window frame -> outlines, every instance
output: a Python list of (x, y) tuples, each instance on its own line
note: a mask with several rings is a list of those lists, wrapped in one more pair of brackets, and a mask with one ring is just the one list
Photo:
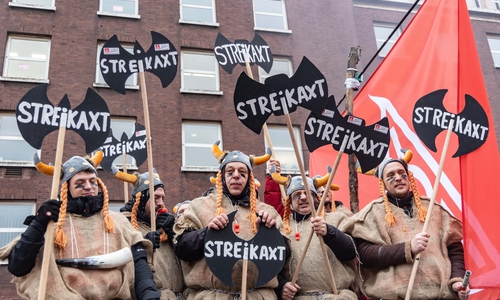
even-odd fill
[[(28, 206), (30, 205), (32, 206), (30, 215), (35, 215), (36, 209), (36, 202), (34, 201), (29, 201), (19, 200), (17, 201), (5, 201), (0, 202), (0, 207), (1, 209), (3, 205), (24, 205)], [(28, 227), (22, 224), (22, 222), (25, 220), (21, 220), (21, 224), (25, 228), (21, 227), (0, 227), (0, 233), (19, 233), (19, 235), (23, 233), (27, 228)], [(8, 259), (4, 260), (0, 260), (0, 265), (4, 265), (8, 263)], [(4, 209), (1, 210), (4, 211)]]
[[(252, 0), (252, 6), (254, 22), (254, 30), (263, 31), (277, 32), (286, 33), (292, 33), (288, 26), (288, 20), (285, 1), (283, 0), (278, 0), (281, 2), (282, 8), (282, 14), (273, 13), (267, 12), (257, 12), (255, 8), (255, 5), (254, 1), (256, 0)], [(283, 29), (276, 28), (262, 27), (258, 26), (257, 21), (257, 15), (277, 16), (281, 16), (282, 17), (283, 25)]]
[[(213, 51), (211, 52), (205, 51), (183, 50), (181, 52), (180, 64), (181, 84), (180, 92), (183, 93), (208, 94), (211, 95), (223, 95), (223, 91), (220, 88), (220, 78), (219, 67), (218, 62)], [(206, 74), (211, 75), (212, 73), (215, 77), (215, 90), (190, 89), (185, 88), (184, 72), (188, 72), (198, 74)], [(193, 54), (201, 56), (211, 56), (214, 61), (214, 66), (213, 73), (205, 71), (198, 70), (192, 69), (185, 69), (184, 62), (184, 54)]]
[[(0, 166), (7, 166), (11, 167), (15, 166), (24, 167), (34, 167), (34, 163), (32, 157), (31, 155), (29, 160), (5, 160), (1, 159), (0, 162)], [(24, 141), (24, 139), (21, 134), (18, 136), (6, 136), (0, 135), (0, 140)], [(15, 112), (8, 112), (0, 111), (0, 127), (1, 125), (1, 121), (2, 117), (6, 115), (15, 117)], [(41, 149), (36, 149), (32, 148), (35, 150), (39, 157), (41, 156)]]
[[(498, 49), (492, 49), (490, 40), (496, 40), (500, 46), (500, 43), (500, 36), (491, 35), (487, 35), (487, 40), (490, 52), (491, 53), (494, 66), (494, 68), (500, 68), (500, 48)], [(495, 56), (492, 54), (496, 53), (499, 58), (497, 62), (495, 59)]]
[(21, 3), (19, 3), (17, 2), (22, 0), (12, 0), (10, 1), (9, 2), (9, 6), (18, 7), (20, 7), (34, 9), (50, 10), (55, 11), (56, 9), (55, 4), (55, 0), (49, 0), (51, 3), (52, 4), (48, 6), (44, 5), (40, 5)]
[[(108, 84), (103, 80), (103, 82), (99, 82), (99, 80), (102, 76), (100, 68), (100, 53), (103, 46), (106, 42), (105, 41), (101, 41), (97, 43), (97, 45), (96, 66), (95, 71), (95, 76), (93, 84), (93, 87), (110, 88)], [(133, 79), (132, 78), (133, 83), (134, 84), (130, 85), (125, 84), (125, 89), (132, 90), (139, 90), (139, 82), (138, 73), (135, 73), (131, 75)], [(125, 43), (120, 45), (127, 51), (129, 47), (133, 54), (133, 51), (134, 45)], [(130, 77), (126, 79), (129, 81)]]
[[(397, 25), (398, 24), (379, 22), (374, 22), (373, 27), (374, 31), (374, 35), (377, 48), (377, 52), (378, 51), (385, 41), (385, 39), (381, 40), (378, 36), (377, 38), (377, 32), (376, 28), (389, 28), (392, 32)], [(396, 32), (391, 38), (385, 45), (383, 50), (382, 48), (378, 54), (378, 58), (379, 57), (385, 58), (392, 48), (396, 42), (397, 42), (401, 35), (401, 28), (398, 28)], [(387, 48), (387, 52), (386, 50), (384, 55), (383, 53), (385, 48)], [(379, 47), (379, 41), (381, 42)], [(394, 39), (394, 41), (391, 40)]]
[[(304, 159), (302, 146), (302, 142), (300, 126), (294, 125), (292, 127), (297, 145), (299, 147), (298, 151), (303, 165), (304, 165)], [(273, 153), (281, 151), (289, 151), (295, 154), (295, 150), (293, 149), (293, 143), (291, 147), (277, 146), (274, 141), (271, 141), (273, 148)], [(271, 137), (271, 131), (274, 129), (278, 129), (281, 131), (285, 130), (287, 133), (288, 129), (286, 125), (268, 125), (269, 134)], [(301, 173), (299, 168), (295, 169), (286, 169), (282, 167), (281, 172), (283, 174), (299, 174)], [(269, 146), (266, 138), (264, 138), (264, 143), (267, 150)], [(266, 169), (266, 173), (270, 173), (267, 167)], [(280, 160), (279, 154), (276, 159)], [(287, 137), (291, 140), (288, 134)]]
[[(182, 164), (181, 171), (198, 172), (217, 172), (219, 171), (217, 162), (214, 166), (186, 166), (186, 146), (195, 146), (200, 148), (204, 148), (211, 149), (213, 142), (209, 144), (191, 143), (186, 143), (185, 138), (185, 125), (189, 124), (202, 125), (217, 125), (217, 138), (213, 141), (220, 140), (219, 148), (223, 149), (222, 126), (221, 122), (213, 121), (194, 121), (182, 120)], [(216, 160), (214, 157), (214, 163)]]
[(210, 8), (212, 12), (212, 22), (207, 22), (191, 20), (187, 20), (183, 19), (183, 7), (208, 8), (207, 6), (192, 4), (182, 4), (183, 0), (180, 0), (179, 3), (179, 23), (199, 25), (208, 26), (212, 26), (219, 27), (220, 24), (217, 22), (216, 5), (215, 0), (211, 0), (212, 4), (211, 8)]
[[(285, 74), (289, 77), (293, 76), (293, 67), (292, 60), (288, 58), (279, 58), (273, 57), (273, 66), (270, 71), (270, 73), (264, 72), (266, 71), (259, 66), (258, 68), (259, 80), (260, 83), (264, 83), (265, 79), (274, 75), (279, 74), (281, 74), (277, 72), (273, 74), (273, 68), (275, 67), (275, 63), (278, 62), (283, 62), (287, 64), (288, 66), (288, 72), (283, 74)], [(271, 75), (269, 74), (272, 73)]]
[(131, 14), (114, 12), (109, 12), (103, 11), (103, 2), (106, 1), (112, 1), (110, 0), (99, 0), (99, 10), (97, 11), (97, 15), (114, 17), (131, 18), (136, 19), (140, 19), (139, 8), (139, 0), (127, 0), (130, 1), (134, 1), (135, 3), (135, 14)]
[[(34, 36), (28, 36), (12, 34), (8, 34), (6, 47), (5, 49), (4, 64), (0, 80), (5, 81), (25, 82), (42, 83), (49, 83), (48, 74), (49, 76), (51, 42), (51, 38), (47, 37), (46, 38)], [(11, 48), (13, 39), (18, 40), (39, 41), (48, 43), (46, 57), (48, 58), (44, 61), (46, 62), (44, 78), (35, 78), (15, 77), (11, 77), (7, 76), (9, 65), (11, 58), (9, 53)], [(26, 61), (40, 61), (42, 60), (30, 59), (26, 59)]]

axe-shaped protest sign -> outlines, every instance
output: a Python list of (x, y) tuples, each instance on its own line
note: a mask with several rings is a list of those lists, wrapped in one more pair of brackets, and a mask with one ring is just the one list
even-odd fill
[[(139, 43), (135, 42), (134, 49), (132, 54), (128, 53), (120, 44), (116, 35), (112, 37), (104, 44), (99, 57), (100, 70), (106, 83), (114, 90), (125, 95), (125, 82), (129, 76), (135, 73), (139, 73), (140, 85), (144, 114), (146, 133), (147, 156), (150, 187), (150, 191), (154, 191), (153, 164), (151, 141), (151, 134), (147, 94), (144, 73), (146, 71), (155, 74), (161, 81), (163, 88), (167, 87), (173, 80), (176, 76), (178, 63), (178, 53), (172, 43), (164, 36), (157, 32), (151, 31), (152, 40), (151, 47), (145, 52)], [(151, 230), (155, 232), (156, 228), (155, 214), (151, 213)], [(155, 205), (154, 201), (150, 201), (150, 205), (151, 211), (155, 211)]]
[(228, 73), (231, 74), (235, 66), (239, 64), (243, 66), (248, 64), (252, 65), (256, 64), (269, 73), (273, 64), (273, 57), (270, 48), (263, 38), (256, 32), (254, 38), (251, 42), (242, 39), (231, 42), (219, 32), (215, 41), (214, 52), (217, 60), (222, 69)]
[[(234, 94), (234, 103), (237, 116), (243, 124), (253, 131), (258, 134), (268, 118), (272, 114), (277, 116), (284, 115), (303, 182), (307, 182), (305, 172), (293, 131), (289, 113), (296, 111), (298, 106), (304, 107), (319, 116), (327, 104), (328, 90), (326, 80), (321, 72), (304, 56), (294, 75), (290, 78), (284, 74), (279, 74), (266, 78), (264, 84), (251, 80), (246, 74), (242, 73), (238, 80)], [(328, 258), (324, 242), (323, 237), (318, 235), (327, 268), (329, 268), (330, 282), (333, 290), (336, 291), (336, 288), (331, 267), (328, 263)], [(311, 212), (313, 218), (317, 215), (309, 186), (305, 184), (305, 190), (312, 212)]]
[[(47, 96), (47, 84), (43, 84), (28, 91), (21, 99), (16, 108), (16, 118), (19, 130), (26, 142), (36, 149), (41, 148), (44, 137), (55, 130), (59, 129), (57, 141), (55, 163), (50, 196), (51, 199), (57, 199), (66, 129), (72, 130), (82, 137), (86, 146), (86, 152), (90, 153), (101, 145), (108, 135), (110, 124), (110, 114), (106, 102), (95, 92), (89, 88), (83, 102), (74, 109), (71, 108), (67, 95), (64, 96), (57, 107), (53, 106)], [(38, 299), (45, 299), (49, 261), (52, 251), (54, 240), (54, 222), (50, 221), (47, 226), (39, 286)]]
[[(275, 226), (267, 228), (264, 223), (260, 223), (258, 231), (253, 238), (247, 241), (240, 238), (233, 232), (233, 226), (227, 226), (220, 230), (208, 230), (205, 237), (205, 241), (204, 254), (207, 264), (214, 275), (227, 286), (233, 286), (232, 271), (235, 264), (240, 260), (253, 262), (258, 270), (258, 278), (253, 288), (257, 288), (267, 283), (279, 273), (283, 267), (286, 259), (286, 251), (285, 242), (280, 232)], [(233, 224), (237, 210), (227, 215), (229, 220), (228, 224)], [(247, 280), (247, 273), (244, 272), (242, 278), (242, 286)]]
[(352, 115), (342, 116), (338, 110), (333, 96), (330, 96), (326, 107), (321, 115), (310, 114), (306, 122), (304, 133), (306, 143), (310, 152), (314, 151), (320, 147), (330, 144), (335, 150), (339, 151), (341, 146), (341, 142), (346, 135), (348, 138), (348, 143), (343, 151), (348, 154), (355, 154), (363, 172), (373, 169), (381, 163), (386, 156), (390, 142), (389, 123), (387, 117), (382, 118), (381, 120), (371, 125), (367, 126), (364, 120)]
[[(426, 232), (429, 225), (433, 207), (435, 202), (442, 172), (452, 132), (457, 134), (459, 143), (458, 148), (453, 157), (464, 155), (475, 150), (484, 144), (488, 135), (489, 129), (489, 125), (487, 116), (484, 110), (477, 100), (467, 94), (465, 95), (465, 106), (461, 112), (457, 114), (447, 111), (444, 107), (443, 102), (447, 89), (435, 91), (423, 96), (416, 102), (413, 112), (413, 125), (418, 136), (425, 145), (432, 151), (436, 152), (435, 140), (438, 134), (443, 130), (447, 130), (446, 136), (434, 185), (422, 232)], [(420, 260), (421, 252), (415, 256), (415, 258), (405, 299), (409, 300), (413, 291), (413, 287)]]
[[(146, 132), (145, 127), (141, 124), (135, 122), (135, 128), (131, 137), (129, 138), (125, 131), (122, 135), (120, 140), (117, 140), (114, 136), (112, 130), (110, 130), (109, 136), (101, 147), (104, 154), (103, 160), (100, 165), (105, 170), (112, 173), (112, 163), (120, 154), (123, 158), (123, 172), (127, 174), (127, 167), (126, 156), (129, 155), (135, 159), (136, 166), (140, 166), (147, 158)], [(128, 203), (128, 189), (127, 182), (124, 182), (124, 202)]]

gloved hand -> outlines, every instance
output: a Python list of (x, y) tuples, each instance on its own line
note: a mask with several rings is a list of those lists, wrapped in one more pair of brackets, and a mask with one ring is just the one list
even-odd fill
[(153, 250), (158, 249), (160, 246), (160, 232), (158, 231), (150, 231), (152, 232), (148, 232), (145, 236), (145, 238), (151, 241), (153, 245)]
[(57, 222), (59, 216), (59, 212), (61, 204), (61, 202), (57, 200), (52, 199), (45, 202), (41, 205), (37, 212), (36, 217), (37, 222), (46, 227), (50, 220)]
[(157, 215), (156, 219), (156, 223), (157, 229), (158, 229), (162, 228), (165, 232), (167, 235), (169, 240), (172, 240), (174, 236), (173, 227), (173, 226), (175, 222), (175, 217), (172, 215), (168, 213), (161, 213)]

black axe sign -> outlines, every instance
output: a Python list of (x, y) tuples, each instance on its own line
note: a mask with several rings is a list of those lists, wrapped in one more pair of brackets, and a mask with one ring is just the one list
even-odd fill
[(101, 146), (108, 136), (110, 127), (110, 115), (108, 107), (105, 101), (92, 89), (88, 88), (84, 101), (74, 109), (71, 109), (70, 102), (66, 94), (55, 108), (47, 97), (47, 84), (43, 84), (28, 91), (21, 99), (16, 108), (16, 118), (20, 133), (27, 143), (36, 149), (40, 149), (45, 136), (54, 131), (59, 129), (61, 120), (66, 120), (66, 129), (74, 131), (82, 137), (86, 145), (86, 153), (90, 153)]
[[(266, 78), (265, 83), (262, 84), (253, 80), (244, 73), (239, 76), (235, 89), (234, 96), (234, 104), (237, 117), (243, 124), (254, 132), (259, 134), (264, 124), (271, 114), (278, 116), (294, 112), (299, 105), (311, 111), (316, 115), (320, 115), (326, 105), (328, 92), (327, 83), (323, 75), (309, 59), (304, 56), (297, 70), (293, 76), (289, 78), (286, 74), (279, 74)], [(281, 106), (284, 99), (285, 107)]]
[(101, 73), (106, 83), (114, 90), (122, 94), (126, 94), (125, 83), (129, 76), (140, 71), (139, 65), (141, 61), (145, 71), (155, 74), (160, 79), (163, 88), (167, 87), (173, 80), (176, 76), (178, 63), (178, 53), (172, 43), (164, 36), (157, 32), (151, 31), (152, 44), (146, 52), (136, 40), (132, 54), (130, 53), (121, 46), (116, 35), (110, 38), (103, 46), (100, 53), (99, 62)]
[[(268, 228), (261, 222), (257, 234), (249, 241), (241, 239), (233, 232), (233, 226), (227, 226), (220, 230), (208, 230), (205, 237), (204, 255), (208, 266), (214, 275), (227, 286), (233, 286), (231, 275), (233, 268), (237, 261), (247, 259), (255, 264), (259, 272), (258, 278), (254, 288), (257, 288), (265, 284), (275, 277), (281, 270), (286, 260), (286, 250), (284, 238), (275, 226)], [(232, 224), (235, 215), (237, 211), (228, 214), (229, 224)]]
[(486, 141), (489, 131), (489, 125), (487, 115), (478, 101), (468, 94), (465, 95), (465, 107), (458, 115), (447, 111), (444, 106), (443, 101), (448, 89), (441, 89), (430, 93), (422, 97), (415, 103), (412, 120), (415, 131), (424, 144), (432, 151), (436, 152), (437, 150), (435, 143), (435, 139), (440, 132), (447, 129), (450, 120), (455, 119), (452, 131), (456, 133), (458, 137), (459, 145), (458, 149), (452, 157), (457, 157), (471, 152), (483, 145)]
[(146, 132), (145, 127), (141, 124), (135, 122), (135, 129), (133, 135), (129, 138), (126, 133), (123, 133), (120, 140), (117, 140), (113, 135), (111, 129), (109, 136), (101, 147), (104, 154), (103, 158), (100, 164), (103, 169), (111, 173), (111, 167), (114, 160), (125, 153), (132, 156), (136, 161), (136, 166), (140, 166), (147, 158), (147, 153)]
[(217, 60), (222, 68), (228, 73), (231, 74), (235, 66), (239, 64), (245, 66), (247, 60), (250, 65), (256, 64), (269, 73), (273, 64), (273, 56), (270, 50), (270, 48), (262, 37), (256, 33), (254, 38), (250, 43), (246, 40), (235, 40), (233, 44), (219, 32), (216, 39), (214, 50)]
[(343, 152), (350, 154), (355, 154), (361, 168), (364, 172), (372, 169), (381, 163), (386, 156), (389, 147), (390, 141), (389, 123), (387, 117), (367, 127), (364, 120), (351, 115), (343, 116), (339, 113), (333, 96), (330, 96), (326, 107), (323, 112), (319, 117), (312, 113), (309, 116), (306, 122), (304, 133), (306, 143), (310, 152), (312, 152), (318, 148), (325, 145), (331, 144), (334, 149), (339, 151), (344, 137), (348, 135), (348, 141)]

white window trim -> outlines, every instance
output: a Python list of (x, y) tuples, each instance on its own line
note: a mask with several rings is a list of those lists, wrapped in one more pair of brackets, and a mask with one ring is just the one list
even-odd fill
[[(5, 50), (4, 63), (4, 68), (0, 77), (1, 81), (27, 82), (38, 83), (49, 83), (48, 75), (49, 71), (50, 62), (51, 42), (51, 38), (38, 38), (31, 36), (8, 35), (7, 40), (7, 46)], [(47, 65), (45, 69), (45, 78), (41, 79), (30, 78), (14, 77), (3, 76), (7, 72), (9, 63), (11, 58), (9, 57), (8, 52), (11, 46), (11, 39), (17, 39), (34, 40), (38, 41), (42, 40), (48, 42), (48, 47), (46, 63)], [(26, 61), (30, 61), (32, 59), (26, 59)], [(37, 61), (35, 58), (31, 61)], [(8, 63), (6, 62), (8, 57)]]
[(188, 20), (184, 20), (183, 17), (183, 5), (184, 7), (188, 7), (201, 8), (208, 9), (208, 6), (189, 4), (182, 4), (182, 0), (179, 1), (180, 16), (179, 23), (184, 24), (190, 24), (197, 25), (210, 26), (219, 27), (219, 23), (217, 22), (216, 9), (215, 0), (212, 0), (212, 5), (210, 9), (212, 10), (212, 20), (214, 20), (214, 22), (205, 22)]
[[(297, 149), (303, 166), (304, 166), (304, 161), (301, 136), (300, 133), (300, 128), (297, 126), (292, 126), (296, 142), (300, 149)], [(300, 169), (286, 169), (282, 168), (281, 173), (282, 174), (301, 174)], [(292, 145), (292, 148), (286, 147), (277, 147), (273, 142), (273, 147), (272, 151), (288, 150), (293, 150), (295, 154), (295, 151)], [(287, 128), (286, 126), (282, 125), (271, 125), (267, 128)], [(267, 139), (264, 139), (265, 147), (270, 147), (267, 143)], [(269, 171), (266, 167), (266, 174), (269, 174)], [(306, 174), (308, 174), (308, 171), (306, 171)], [(279, 156), (277, 159), (279, 160)]]
[[(100, 72), (99, 57), (102, 46), (106, 43), (104, 42), (99, 42), (97, 46), (96, 64), (94, 81), (93, 83), (93, 87), (106, 88), (110, 88), (108, 84), (104, 82), (104, 83), (97, 82), (98, 77), (99, 79)], [(128, 90), (139, 90), (139, 86), (138, 82), (139, 78), (138, 77), (138, 73), (134, 73), (129, 76), (135, 76), (135, 80), (136, 84), (134, 85), (125, 85), (125, 89)]]
[[(293, 67), (291, 59), (285, 58), (279, 58), (273, 57), (273, 65), (274, 67), (274, 62), (278, 61), (282, 62), (286, 62), (288, 65), (288, 69), (289, 73), (287, 74), (286, 75), (290, 77), (293, 76)], [(264, 80), (269, 77), (270, 77), (275, 75), (268, 75), (263, 69), (259, 67), (258, 70), (259, 82), (263, 83), (263, 81), (261, 82), (262, 76)]]
[[(200, 55), (205, 55), (207, 56), (215, 54), (207, 52), (199, 51), (192, 51), (188, 50), (186, 51), (181, 51), (181, 65), (180, 69), (181, 77), (181, 85), (180, 92), (183, 93), (200, 94), (219, 95), (223, 95), (223, 91), (220, 88), (220, 76), (218, 63), (214, 56), (214, 73), (200, 70), (193, 70), (191, 69), (185, 70), (183, 64), (183, 54), (188, 53)], [(188, 89), (184, 88), (184, 81), (183, 76), (185, 71), (187, 72), (191, 71), (194, 73), (204, 74), (215, 75), (216, 81), (216, 91), (209, 90), (193, 89)]]
[[(264, 12), (256, 12), (254, 7), (253, 9), (254, 25), (254, 30), (271, 32), (288, 33), (292, 33), (288, 26), (288, 20), (285, 2), (284, 0), (280, 0), (282, 7), (283, 14), (272, 13)], [(263, 27), (259, 27), (255, 24), (257, 23), (256, 16), (257, 14), (262, 15), (277, 16), (281, 16), (283, 21), (284, 29), (267, 28)], [(252, 7), (253, 5), (253, 0), (252, 2)]]
[[(378, 45), (379, 40), (375, 34), (375, 27), (382, 28), (387, 28), (391, 29), (392, 32), (397, 25), (397, 24), (378, 22), (376, 22), (373, 24), (375, 39), (377, 47), (377, 51), (380, 49)], [(395, 40), (390, 49), (387, 50), (387, 53), (391, 50), (395, 43), (397, 42), (401, 35), (401, 28), (398, 28), (396, 32), (391, 38), (393, 38), (397, 35), (396, 39)], [(384, 48), (388, 46), (388, 45), (391, 40), (389, 40), (384, 46)], [(386, 57), (386, 55), (382, 55), (380, 52), (378, 55), (380, 57)], [(386, 41), (384, 40), (383, 39), (382, 44)]]
[[(24, 160), (20, 161), (12, 160), (6, 160), (0, 159), (0, 166), (15, 167), (35, 167), (33, 160)], [(22, 136), (4, 136), (0, 135), (0, 140), (24, 140)], [(37, 149), (36, 152), (37, 153), (40, 158), (41, 156), (41, 149)], [(1, 113), (5, 115), (10, 114), (7, 112)], [(14, 115), (15, 117), (15, 112)]]
[(51, 6), (35, 5), (30, 4), (16, 3), (16, 0), (11, 0), (13, 1), (9, 2), (9, 6), (16, 7), (28, 8), (32, 9), (36, 9), (47, 10), (56, 11), (56, 8), (54, 4), (55, 0), (51, 0), (52, 4)]
[[(494, 68), (500, 68), (500, 62), (495, 62), (493, 55), (495, 53), (500, 55), (500, 49), (494, 49), (494, 50), (489, 46), (490, 52), (492, 55), (492, 59), (494, 64)], [(493, 39), (499, 41), (500, 43), (500, 36), (487, 36), (487, 40)], [(489, 40), (488, 43), (489, 44)]]
[[(27, 228), (28, 227), (14, 228), (10, 228), (0, 227), (0, 232), (3, 233), (16, 232), (20, 234), (22, 234)], [(31, 215), (34, 215), (35, 213), (36, 207), (36, 203), (34, 202), (30, 203), (32, 204), (32, 208)], [(21, 203), (19, 202), (14, 202), (10, 201), (8, 202), (3, 202), (0, 204), (15, 205)], [(5, 265), (8, 263), (8, 259), (4, 260), (0, 260), (0, 265)], [(22, 204), (28, 203), (23, 201)]]
[[(185, 136), (184, 125), (187, 124), (217, 124), (218, 128), (217, 132), (218, 136), (216, 140), (220, 141), (219, 147), (223, 149), (222, 132), (222, 124), (218, 122), (213, 122), (209, 121), (205, 122), (201, 121), (200, 122), (190, 121), (183, 121), (181, 127), (182, 125), (182, 162), (181, 171), (186, 172), (219, 172), (218, 166), (186, 166), (186, 160), (185, 145), (186, 147)], [(189, 143), (188, 146), (194, 146), (202, 148), (210, 148), (213, 146), (210, 144), (203, 144)]]
[[(131, 14), (117, 13), (113, 13), (102, 11), (102, 2), (106, 0), (99, 0), (99, 10), (97, 11), (97, 15), (102, 16), (118, 17), (125, 18), (139, 19), (141, 18), (139, 14)], [(135, 11), (138, 12), (139, 10), (139, 0), (136, 0), (135, 3)]]

